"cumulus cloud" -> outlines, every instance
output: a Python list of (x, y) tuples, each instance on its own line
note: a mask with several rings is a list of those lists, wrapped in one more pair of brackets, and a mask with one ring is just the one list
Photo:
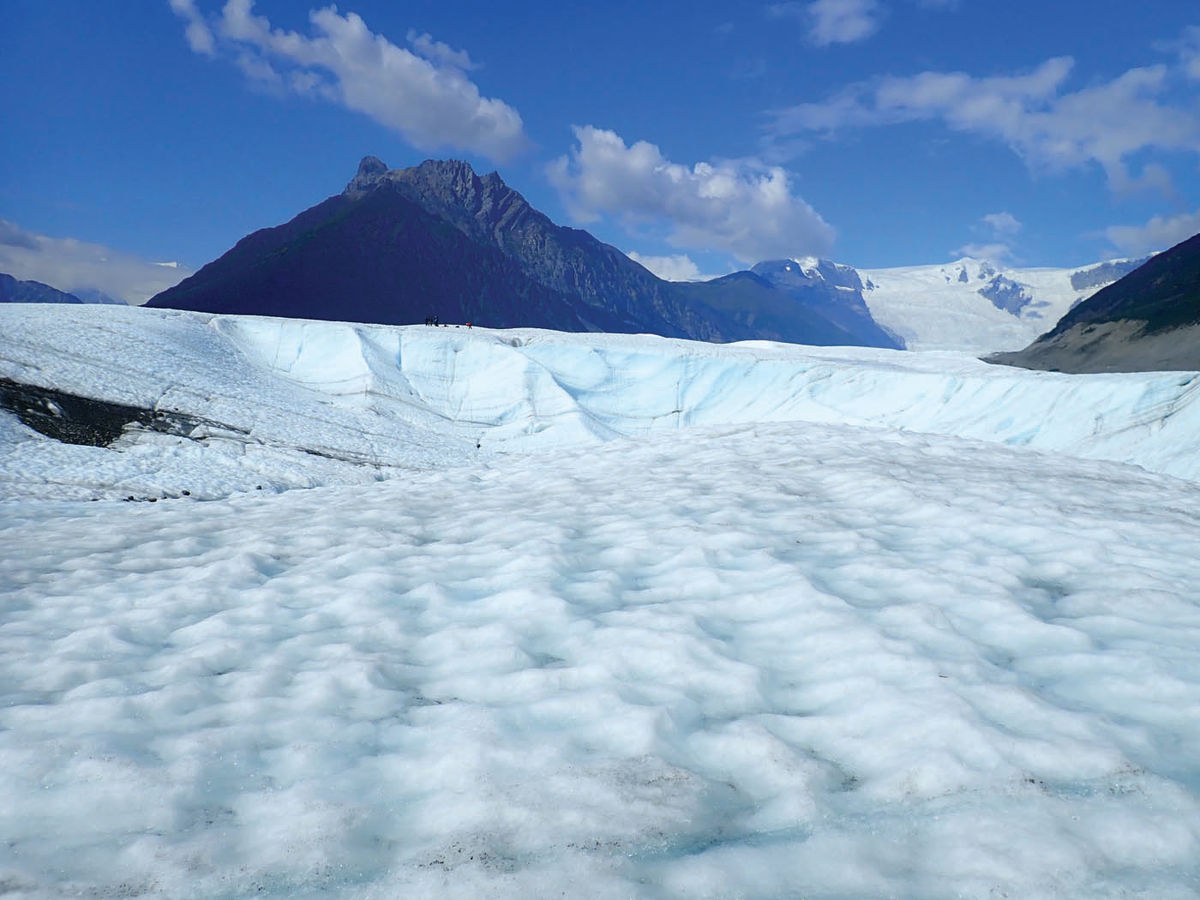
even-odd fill
[(868, 38), (878, 30), (883, 10), (877, 0), (814, 0), (814, 2), (786, 2), (771, 4), (768, 8), (768, 14), (775, 18), (792, 18), (803, 22), (807, 27), (810, 41), (819, 46), (856, 42)]
[(653, 256), (643, 255), (630, 250), (627, 255), (661, 279), (668, 281), (683, 282), (691, 282), (708, 280), (715, 276), (702, 274), (697, 264), (687, 254), (681, 254), (666, 256)]
[(0, 271), (17, 279), (38, 281), (65, 292), (98, 291), (133, 305), (142, 304), (156, 294), (176, 284), (191, 274), (191, 270), (173, 263), (154, 263), (104, 246), (66, 238), (53, 238), (33, 233), (12, 222), (0, 220)]
[(1138, 256), (1148, 253), (1167, 249), (1195, 235), (1200, 233), (1200, 209), (1196, 212), (1154, 217), (1144, 224), (1135, 226), (1120, 225), (1108, 227), (1105, 231), (1105, 235), (1114, 246), (1127, 255)]
[(670, 243), (681, 248), (724, 251), (744, 262), (797, 255), (829, 255), (835, 232), (809, 204), (793, 193), (788, 173), (781, 167), (764, 165), (754, 160), (727, 160), (686, 166), (666, 160), (658, 147), (643, 140), (628, 146), (617, 133), (588, 126), (574, 128), (577, 145), (549, 166), (549, 175), (574, 218), (583, 222), (595, 221), (603, 214), (613, 214), (626, 224), (659, 223), (668, 225)]
[[(455, 50), (426, 34), (408, 33), (409, 50), (371, 31), (361, 17), (352, 12), (340, 14), (334, 5), (309, 12), (312, 36), (275, 28), (267, 19), (254, 13), (253, 0), (228, 0), (211, 28), (190, 0), (169, 0), (173, 10), (188, 23), (188, 44), (197, 52), (227, 56), (260, 88), (322, 99), (364, 114), (399, 134), (420, 150), (451, 148), (477, 153), (495, 160), (507, 160), (529, 146), (519, 112), (500, 100), (483, 97), (466, 72), (476, 68), (465, 51)], [(206, 31), (208, 44), (193, 39), (193, 26)]]
[(881, 126), (914, 121), (940, 121), (951, 129), (1004, 141), (1034, 170), (1057, 172), (1095, 163), (1103, 169), (1113, 190), (1122, 191), (1147, 187), (1167, 188), (1166, 170), (1159, 166), (1144, 167), (1136, 177), (1129, 171), (1128, 159), (1147, 150), (1196, 152), (1200, 144), (1200, 119), (1188, 109), (1171, 107), (1160, 101), (1169, 73), (1164, 65), (1132, 69), (1116, 78), (1069, 93), (1062, 89), (1074, 65), (1070, 57), (1051, 58), (1030, 72), (1019, 75), (977, 78), (961, 72), (926, 72), (910, 77), (889, 77), (850, 86), (821, 103), (801, 104), (775, 113), (771, 133), (779, 139), (807, 131), (833, 133), (844, 128)]
[(1014, 235), (1021, 230), (1022, 224), (1017, 218), (1007, 211), (1003, 211), (998, 213), (988, 214), (982, 217), (981, 221), (997, 235)]

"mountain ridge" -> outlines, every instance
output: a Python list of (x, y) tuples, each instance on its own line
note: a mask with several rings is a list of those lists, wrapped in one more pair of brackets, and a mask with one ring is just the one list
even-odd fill
[(1061, 318), (1053, 327), (1022, 350), (991, 355), (987, 361), (1028, 368), (1080, 373), (1149, 371), (1200, 370), (1200, 233), (1155, 256), (1119, 280), (1098, 291)]
[(0, 303), (10, 302), (21, 303), (56, 303), (81, 304), (126, 305), (96, 289), (89, 289), (67, 292), (36, 280), (22, 280), (6, 273), (0, 273)]
[[(430, 160), (408, 169), (389, 169), (376, 157), (367, 156), (343, 192), (304, 211), (289, 222), (248, 235), (223, 256), (149, 302), (149, 306), (399, 324), (437, 315), (444, 320), (502, 327), (531, 326), (576, 331), (644, 332), (717, 342), (758, 339), (829, 345), (900, 346), (866, 318), (850, 317), (848, 325), (834, 321), (816, 305), (766, 283), (728, 282), (687, 284), (663, 281), (618, 250), (584, 231), (556, 225), (494, 172), (479, 176), (466, 162)], [(306, 254), (322, 261), (320, 267), (303, 258)]]

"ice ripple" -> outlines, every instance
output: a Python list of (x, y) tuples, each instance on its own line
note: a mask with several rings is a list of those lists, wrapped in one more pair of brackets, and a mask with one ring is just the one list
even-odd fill
[(83, 891), (102, 896), (397, 895), (761, 896), (1188, 896), (1200, 882), (1200, 616), (1196, 601), (1200, 488), (1112, 464), (1059, 460), (959, 440), (809, 424), (710, 429), (505, 462), (504, 468), (415, 473), (405, 481), (194, 504), (25, 504), (0, 523), (7, 552), (0, 562), (0, 795), (0, 882), (35, 897)]

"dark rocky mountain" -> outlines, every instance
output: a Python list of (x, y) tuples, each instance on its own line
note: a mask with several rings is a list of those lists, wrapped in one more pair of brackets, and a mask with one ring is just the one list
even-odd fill
[(879, 327), (857, 315), (832, 317), (824, 304), (793, 295), (748, 272), (696, 285), (662, 281), (621, 252), (584, 231), (556, 225), (493, 172), (480, 177), (464, 162), (431, 160), (413, 168), (389, 170), (378, 158), (366, 157), (344, 192), (306, 211), (284, 225), (255, 232), (183, 282), (153, 298), (148, 305), (207, 311), (399, 324), (418, 322), (435, 313), (443, 322), (469, 322), (494, 327), (534, 326), (569, 331), (645, 332), (712, 341), (768, 339), (803, 343), (896, 346), (879, 342)]
[(792, 260), (761, 261), (750, 270), (799, 303), (819, 312), (831, 321), (856, 336), (859, 344), (884, 348), (903, 349), (903, 341), (881, 328), (873, 319), (863, 295), (864, 287), (860, 274), (854, 268), (822, 259)]
[(1073, 308), (1048, 332), (1022, 351), (991, 355), (987, 361), (1030, 368), (1079, 373), (1137, 371), (1200, 370), (1200, 234), (1152, 258), (1128, 274)]
[(0, 302), (49, 303), (82, 303), (86, 301), (72, 294), (60, 291), (50, 286), (37, 281), (19, 280), (7, 274), (0, 273)]

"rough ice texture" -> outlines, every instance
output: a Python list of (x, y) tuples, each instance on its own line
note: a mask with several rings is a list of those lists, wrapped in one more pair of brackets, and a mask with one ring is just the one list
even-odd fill
[[(769, 345), (717, 348), (643, 338), (354, 328), (119, 311), (108, 323), (118, 357), (74, 310), (28, 331), (0, 322), (4, 376), (56, 380), (135, 403), (197, 395), (263, 439), (254, 454), (135, 434), (119, 449), (73, 447), (89, 460), (62, 477), (79, 494), (132, 454), (161, 479), (230, 459), (209, 481), (215, 497), (258, 467), (273, 477), (311, 465), (328, 487), (143, 504), (41, 500), (54, 473), (33, 463), (65, 448), (5, 418), (0, 542), (0, 885), (14, 897), (929, 897), (1194, 897), (1200, 880), (1200, 485), (1078, 452), (1117, 454), (1118, 437), (1170, 468), (1196, 429), (1181, 376), (1067, 377), (989, 367), (949, 355), (833, 354)], [(394, 461), (352, 484), (364, 464), (287, 449), (308, 442)], [(1024, 430), (1046, 453), (1006, 443), (997, 418), (1032, 406)], [(164, 393), (154, 380), (169, 370), (188, 383)], [(1108, 437), (1090, 444), (1072, 415)]]

